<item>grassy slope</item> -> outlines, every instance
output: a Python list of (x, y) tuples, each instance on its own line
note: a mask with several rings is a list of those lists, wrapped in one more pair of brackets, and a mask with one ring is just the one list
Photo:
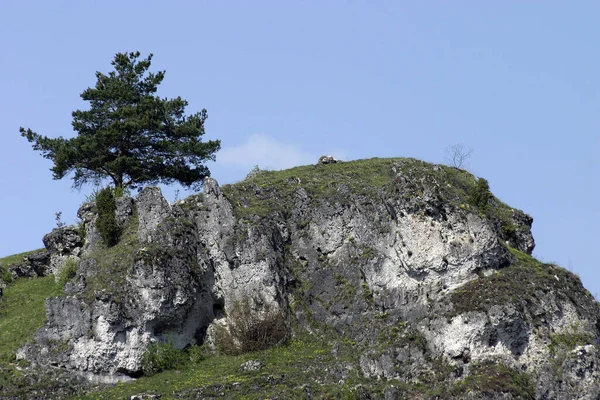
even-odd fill
[(436, 168), (431, 164), (419, 160), (404, 158), (373, 158), (327, 165), (314, 165), (302, 166), (280, 171), (261, 171), (249, 178), (232, 185), (224, 185), (222, 189), (233, 205), (238, 216), (258, 215), (263, 216), (274, 210), (281, 210), (287, 207), (287, 200), (291, 199), (298, 188), (304, 188), (311, 198), (317, 201), (323, 199), (339, 201), (347, 200), (347, 196), (339, 191), (341, 186), (347, 187), (352, 193), (365, 195), (375, 198), (381, 189), (389, 189), (394, 181), (393, 166), (397, 166), (396, 170), (414, 181), (417, 190), (424, 184), (436, 183), (439, 189), (448, 201), (458, 204), (467, 202), (469, 189), (475, 184), (475, 178), (466, 171), (441, 165)]
[(44, 250), (45, 249), (38, 249), (36, 250), (30, 251), (17, 254), (8, 256), (3, 258), (0, 258), (0, 268), (7, 268), (9, 265), (18, 263), (22, 262), (25, 256)]
[[(3, 297), (0, 303), (0, 363), (4, 364), (14, 359), (14, 352), (32, 338), (36, 330), (42, 326), (45, 319), (44, 299), (50, 297), (59, 295), (53, 276), (35, 279), (19, 279), (5, 289)], [(32, 252), (27, 252), (0, 259), (0, 266), (4, 267), (22, 260), (23, 256)]]
[[(344, 360), (353, 361), (356, 356), (350, 351), (340, 352), (334, 357), (331, 351), (331, 346), (310, 338), (298, 338), (285, 345), (258, 352), (249, 353), (237, 356), (222, 355), (209, 357), (195, 364), (190, 362), (179, 370), (165, 372), (149, 377), (142, 378), (132, 383), (119, 384), (107, 390), (89, 394), (86, 399), (122, 399), (141, 392), (159, 394), (168, 399), (174, 392), (194, 398), (199, 394), (210, 397), (225, 393), (227, 398), (238, 399), (261, 398), (269, 398), (273, 396), (300, 397), (304, 394), (304, 384), (310, 383), (314, 394), (329, 394), (337, 398), (344, 398), (352, 385), (339, 385), (327, 376), (325, 367)], [(247, 360), (258, 360), (264, 365), (259, 371), (243, 371), (238, 368)], [(351, 384), (361, 383), (361, 379), (356, 371), (351, 371)], [(316, 377), (322, 381), (321, 385), (315, 383)]]
[[(447, 203), (460, 208), (483, 214), (499, 223), (504, 233), (513, 232), (516, 228), (510, 218), (514, 210), (492, 195), (485, 210), (480, 210), (470, 203), (471, 193), (477, 182), (476, 177), (464, 170), (443, 165), (436, 165), (410, 158), (373, 158), (333, 164), (301, 166), (281, 171), (259, 171), (252, 176), (240, 182), (222, 187), (223, 192), (233, 206), (236, 217), (249, 219), (264, 217), (272, 213), (286, 214), (294, 207), (295, 195), (300, 188), (305, 190), (313, 207), (323, 201), (345, 204), (354, 200), (350, 193), (363, 197), (360, 201), (370, 202), (381, 197), (402, 196), (422, 207), (422, 195), (429, 191)], [(401, 188), (397, 187), (396, 174), (400, 174)]]

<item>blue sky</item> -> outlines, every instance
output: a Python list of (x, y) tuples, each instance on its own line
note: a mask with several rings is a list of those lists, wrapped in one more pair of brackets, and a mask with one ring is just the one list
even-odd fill
[[(492, 191), (503, 201), (534, 216), (535, 255), (545, 261), (556, 262), (578, 274), (592, 294), (600, 294), (598, 260), (592, 255), (600, 237), (599, 185), (600, 167), (600, 57), (598, 53), (600, 2), (451, 1), (411, 2), (387, 1), (171, 1), (54, 1), (7, 1), (0, 3), (0, 94), (0, 256), (42, 247), (41, 238), (55, 226), (55, 211), (62, 211), (64, 222), (74, 223), (76, 210), (93, 188), (72, 191), (70, 180), (52, 181), (50, 166), (17, 132), (21, 125), (48, 136), (71, 136), (71, 111), (88, 107), (78, 96), (86, 88), (95, 84), (95, 71), (108, 72), (115, 52), (137, 51), (154, 54), (152, 69), (168, 71), (159, 93), (163, 97), (181, 96), (189, 101), (188, 113), (208, 108), (207, 139), (221, 139), (223, 147), (211, 169), (220, 184), (240, 181), (253, 166), (276, 169), (315, 162), (321, 154), (332, 154), (344, 159), (405, 156), (444, 163), (445, 147), (460, 142), (473, 149), (468, 170), (489, 180)], [(175, 188), (167, 188), (164, 194), (173, 201)]]

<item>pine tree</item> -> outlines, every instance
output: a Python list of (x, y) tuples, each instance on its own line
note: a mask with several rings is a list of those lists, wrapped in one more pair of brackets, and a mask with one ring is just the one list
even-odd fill
[(112, 62), (114, 69), (108, 75), (96, 72), (97, 85), (82, 92), (80, 97), (91, 104), (89, 110), (77, 110), (72, 113), (72, 126), (77, 135), (70, 139), (41, 136), (29, 129), (20, 128), (21, 135), (33, 143), (34, 150), (40, 151), (44, 157), (53, 161), (54, 165), (51, 169), (54, 179), (61, 179), (73, 172), (73, 187), (78, 188), (87, 183), (99, 184), (104, 178), (109, 178), (117, 188), (135, 187), (144, 184), (168, 183), (178, 182), (185, 186), (200, 186), (203, 179), (211, 174), (203, 162), (215, 159), (215, 154), (220, 148), (220, 140), (202, 142), (207, 114), (206, 110), (187, 116), (183, 113), (189, 102), (178, 97), (173, 99), (161, 98), (155, 94), (165, 75), (165, 71), (147, 72), (151, 64), (152, 54), (140, 61), (140, 52), (130, 53), (117, 53)]

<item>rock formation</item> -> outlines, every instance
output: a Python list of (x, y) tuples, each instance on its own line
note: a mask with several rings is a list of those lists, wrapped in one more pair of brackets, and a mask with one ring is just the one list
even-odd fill
[(194, 344), (216, 345), (220, 329), (231, 329), (234, 309), (244, 303), (257, 318), (275, 310), (286, 317), (289, 329), (314, 331), (323, 325), (363, 346), (359, 367), (365, 376), (413, 383), (425, 375), (438, 374), (440, 364), (453, 371), (447, 379), (454, 381), (485, 373), (526, 374), (536, 398), (598, 398), (600, 313), (596, 302), (574, 275), (555, 266), (542, 264), (530, 257), (535, 244), (530, 230), (533, 218), (491, 197), (485, 207), (479, 209), (468, 202), (477, 178), (462, 170), (405, 159), (371, 160), (321, 164), (278, 172), (261, 171), (242, 182), (221, 188), (211, 177), (205, 181), (204, 192), (170, 205), (155, 187), (146, 188), (134, 199), (119, 199), (117, 219), (123, 230), (121, 241), (111, 249), (103, 246), (96, 230), (93, 204), (85, 204), (79, 212), (85, 225), (85, 238), (77, 253), (65, 251), (81, 237), (65, 233), (59, 244), (51, 235), (44, 240), (53, 260), (77, 255), (78, 265), (76, 277), (65, 285), (64, 296), (47, 300), (47, 322), (20, 354), (33, 363), (110, 376), (140, 374), (142, 356), (151, 342), (170, 341), (179, 349)]

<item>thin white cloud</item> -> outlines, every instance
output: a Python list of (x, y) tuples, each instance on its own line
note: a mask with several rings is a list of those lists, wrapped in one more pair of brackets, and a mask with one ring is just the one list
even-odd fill
[(317, 162), (319, 155), (311, 154), (302, 150), (297, 146), (279, 141), (265, 134), (254, 134), (248, 138), (247, 142), (241, 145), (222, 148), (217, 154), (217, 163), (222, 165), (233, 166), (243, 168), (248, 170), (257, 165), (262, 169), (274, 169), (276, 170), (290, 168), (296, 166), (309, 164)]

